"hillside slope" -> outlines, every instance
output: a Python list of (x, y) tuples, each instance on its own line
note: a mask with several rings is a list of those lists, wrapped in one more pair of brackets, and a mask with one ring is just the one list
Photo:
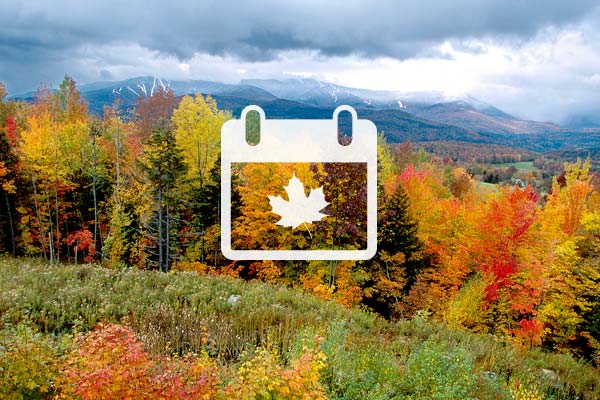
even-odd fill
[[(236, 84), (199, 80), (182, 81), (161, 79), (156, 77), (136, 77), (127, 80), (110, 82), (96, 82), (80, 86), (80, 92), (94, 114), (101, 115), (105, 106), (113, 105), (117, 101), (126, 118), (131, 117), (140, 99), (149, 96), (161, 88), (170, 88), (179, 96), (197, 93), (213, 96), (221, 109), (230, 110), (236, 118), (245, 106), (255, 104), (263, 108), (268, 118), (299, 118), (316, 119), (331, 118), (334, 108), (344, 103), (355, 107), (361, 117), (371, 119), (386, 136), (389, 143), (399, 143), (409, 140), (413, 142), (450, 141), (489, 144), (516, 147), (538, 152), (554, 151), (565, 152), (576, 157), (595, 156), (600, 149), (600, 137), (594, 129), (566, 129), (551, 123), (522, 120), (508, 114), (491, 105), (471, 97), (450, 97), (438, 92), (403, 93), (391, 91), (379, 91), (351, 88), (310, 79), (265, 80), (261, 79), (249, 79)], [(32, 102), (35, 93), (26, 93), (13, 98)]]
[(476, 107), (464, 101), (450, 101), (452, 102), (438, 103), (431, 105), (411, 106), (407, 106), (407, 111), (411, 112), (419, 117), (476, 131), (480, 133), (511, 134), (533, 134), (556, 133), (562, 132), (563, 128), (555, 124), (544, 122), (522, 120), (509, 115), (494, 107)]
[[(15, 324), (25, 324), (46, 334), (63, 335), (75, 332), (87, 332), (99, 322), (128, 324), (142, 341), (149, 354), (184, 354), (188, 351), (207, 354), (220, 364), (236, 368), (246, 353), (266, 344), (278, 348), (282, 363), (315, 333), (322, 337), (320, 347), (326, 359), (319, 372), (320, 385), (329, 398), (361, 399), (442, 397), (450, 399), (476, 396), (480, 398), (522, 398), (526, 395), (536, 398), (597, 398), (600, 394), (600, 378), (594, 369), (564, 356), (524, 351), (490, 336), (457, 331), (426, 320), (425, 313), (410, 321), (390, 323), (362, 311), (347, 309), (292, 289), (276, 285), (244, 282), (238, 279), (190, 274), (165, 274), (132, 270), (111, 270), (90, 266), (50, 266), (29, 261), (0, 258), (0, 310), (3, 322), (2, 341), (20, 346), (19, 335), (26, 331), (10, 328)], [(15, 370), (10, 353), (0, 352), (0, 363), (6, 373), (1, 379), (10, 379)]]

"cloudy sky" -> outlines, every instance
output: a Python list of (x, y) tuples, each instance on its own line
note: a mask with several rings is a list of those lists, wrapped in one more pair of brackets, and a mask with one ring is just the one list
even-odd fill
[(67, 73), (81, 83), (103, 80), (118, 80), (141, 75), (152, 75), (172, 79), (201, 79), (236, 82), (244, 78), (309, 77), (354, 87), (406, 91), (440, 90), (450, 95), (470, 95), (493, 104), (519, 117), (564, 123), (576, 118), (600, 114), (600, 2), (596, 0), (521, 0), (317, 1), (267, 1), (185, 0), (181, 1), (115, 0), (92, 1), (74, 0), (0, 0), (0, 79), (12, 95), (34, 89), (42, 83), (55, 87)]

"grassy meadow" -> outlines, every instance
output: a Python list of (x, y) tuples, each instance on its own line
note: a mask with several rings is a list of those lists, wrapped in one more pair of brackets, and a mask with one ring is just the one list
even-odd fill
[(525, 161), (521, 162), (503, 163), (492, 164), (492, 166), (500, 168), (507, 168), (514, 167), (518, 170), (520, 170), (526, 172), (537, 170), (537, 168), (533, 165), (533, 161)]
[[(370, 313), (322, 300), (293, 288), (226, 277), (200, 276), (193, 273), (157, 273), (130, 269), (116, 270), (87, 265), (49, 265), (33, 260), (0, 258), (0, 399), (38, 398), (93, 398), (103, 393), (110, 398), (124, 398), (113, 378), (113, 392), (103, 392), (102, 381), (95, 376), (92, 387), (80, 383), (88, 377), (84, 368), (119, 368), (102, 350), (114, 345), (114, 336), (95, 334), (103, 326), (123, 326), (130, 334), (129, 339), (151, 367), (142, 370), (160, 377), (163, 386), (176, 381), (192, 385), (207, 398), (308, 398), (352, 399), (464, 399), (594, 399), (600, 397), (600, 377), (596, 368), (567, 356), (519, 347), (490, 335), (471, 333), (428, 320), (427, 313), (418, 313), (414, 318), (391, 323)], [(201, 360), (205, 369), (210, 365), (211, 379), (192, 382), (187, 371), (196, 371)], [(165, 368), (190, 361), (195, 367), (178, 374), (164, 375)], [(164, 387), (153, 398), (185, 398), (185, 391), (169, 392)], [(100, 352), (82, 353), (84, 343)], [(130, 370), (137, 371), (140, 363), (136, 360)], [(135, 386), (129, 379), (127, 391)]]

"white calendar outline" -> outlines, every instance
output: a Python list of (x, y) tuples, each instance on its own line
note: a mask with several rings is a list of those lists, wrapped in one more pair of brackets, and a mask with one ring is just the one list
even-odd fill
[[(224, 256), (232, 260), (367, 260), (375, 255), (377, 248), (377, 132), (376, 127), (370, 120), (358, 119), (355, 109), (345, 105), (337, 107), (334, 111), (332, 119), (266, 119), (264, 111), (260, 107), (253, 105), (244, 108), (239, 119), (233, 119), (226, 122), (221, 129), (221, 249)], [(241, 162), (279, 162), (283, 163), (306, 162), (332, 162), (367, 163), (367, 249), (354, 250), (234, 250), (231, 245), (231, 164)], [(260, 142), (256, 145), (249, 145), (246, 140), (246, 114), (251, 111), (257, 111), (260, 116)], [(352, 139), (349, 145), (338, 144), (338, 114), (343, 111), (348, 111), (352, 116)]]

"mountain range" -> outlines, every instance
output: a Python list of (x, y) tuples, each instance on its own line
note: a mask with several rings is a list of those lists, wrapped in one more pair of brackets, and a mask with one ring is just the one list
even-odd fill
[[(361, 118), (371, 119), (384, 134), (389, 142), (397, 143), (409, 140), (414, 142), (435, 141), (456, 141), (497, 144), (525, 148), (535, 151), (562, 150), (579, 151), (600, 150), (600, 129), (569, 129), (547, 122), (529, 121), (516, 118), (489, 104), (469, 96), (459, 97), (449, 97), (440, 92), (414, 92), (380, 91), (352, 88), (311, 79), (247, 79), (235, 84), (200, 80), (183, 81), (162, 79), (157, 77), (138, 77), (120, 81), (104, 81), (81, 85), (79, 88), (91, 111), (100, 115), (104, 106), (112, 104), (118, 99), (123, 109), (132, 110), (141, 97), (149, 96), (161, 88), (170, 88), (178, 96), (196, 93), (211, 95), (217, 102), (220, 108), (229, 110), (237, 117), (246, 105), (255, 104), (262, 107), (268, 118), (299, 118), (322, 119), (331, 118), (332, 110), (339, 105), (346, 104), (354, 107)], [(12, 97), (25, 100), (33, 98), (33, 92)]]

